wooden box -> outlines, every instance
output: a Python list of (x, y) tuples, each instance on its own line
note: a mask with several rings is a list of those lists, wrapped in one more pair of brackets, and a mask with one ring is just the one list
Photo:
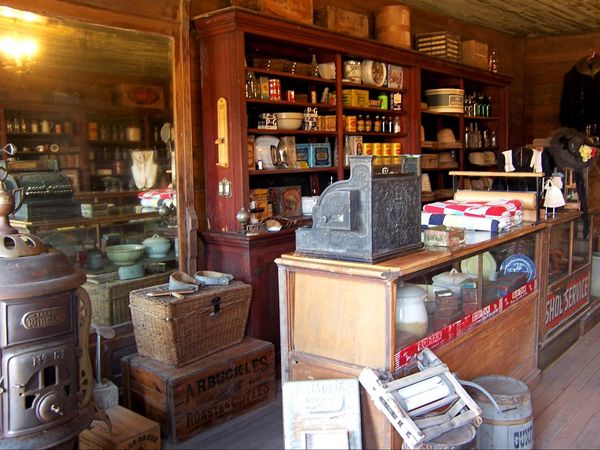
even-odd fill
[(105, 411), (110, 419), (112, 427), (112, 435), (110, 432), (106, 423), (99, 420), (92, 422), (91, 429), (82, 431), (79, 436), (79, 450), (103, 449), (107, 450), (118, 449), (130, 449), (161, 450), (161, 443), (160, 428), (158, 423), (131, 411), (121, 406), (115, 406)]
[(196, 293), (187, 295), (180, 300), (168, 296), (152, 297), (147, 294), (169, 290), (168, 284), (132, 291), (130, 295), (130, 306), (137, 348), (140, 355), (149, 357), (171, 366), (180, 366), (184, 365), (239, 342), (243, 339), (246, 327), (252, 292), (251, 286), (236, 280), (227, 285), (209, 285), (201, 287)]
[(133, 355), (122, 359), (124, 382), (124, 402), (129, 407), (160, 424), (162, 434), (172, 443), (179, 443), (210, 427), (231, 419), (274, 400), (277, 393), (274, 352), (273, 344), (246, 336), (242, 342), (182, 368), (169, 367), (149, 358)]
[(368, 16), (332, 6), (326, 6), (315, 11), (315, 24), (329, 30), (354, 36), (360, 38), (369, 38), (369, 21)]
[(255, 10), (264, 14), (283, 18), (307, 24), (313, 24), (313, 0), (303, 0), (299, 1), (295, 0), (231, 0), (232, 6), (238, 6)]
[(467, 65), (486, 70), (488, 69), (488, 44), (472, 40), (461, 42), (461, 63)]
[(141, 278), (126, 280), (116, 280), (100, 283), (96, 283), (88, 280), (82, 286), (89, 295), (92, 307), (92, 323), (96, 325), (109, 326), (120, 324), (131, 320), (131, 316), (129, 306), (129, 295), (131, 291), (146, 287), (165, 283), (168, 279), (170, 272), (149, 275)]

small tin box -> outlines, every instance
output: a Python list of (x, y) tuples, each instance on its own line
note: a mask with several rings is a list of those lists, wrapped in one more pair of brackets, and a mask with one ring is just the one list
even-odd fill
[(465, 241), (465, 230), (462, 228), (456, 228), (439, 225), (441, 226), (431, 227), (425, 230), (424, 234), (425, 246), (439, 246), (450, 247), (463, 245)]

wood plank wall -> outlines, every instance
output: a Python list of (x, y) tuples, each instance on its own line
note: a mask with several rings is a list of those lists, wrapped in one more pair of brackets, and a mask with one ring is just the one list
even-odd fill
[[(553, 130), (559, 127), (559, 108), (564, 76), (578, 60), (588, 57), (588, 49), (593, 48), (600, 53), (600, 33), (588, 33), (583, 35), (539, 38), (531, 38), (526, 40), (525, 71), (525, 84), (528, 88), (525, 92), (524, 123), (525, 137), (529, 143), (535, 137), (546, 137)], [(589, 173), (588, 206), (600, 206), (600, 196), (594, 194), (600, 190), (600, 170), (597, 164)]]

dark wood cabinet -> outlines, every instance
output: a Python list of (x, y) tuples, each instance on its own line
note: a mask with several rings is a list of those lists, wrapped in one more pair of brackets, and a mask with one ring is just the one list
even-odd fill
[[(424, 90), (450, 82), (449, 87), (484, 90), (496, 100), (491, 121), (496, 129), (499, 148), (506, 145), (507, 77), (435, 59), (413, 51), (336, 33), (315, 27), (292, 23), (234, 7), (198, 16), (193, 20), (199, 41), (203, 144), (205, 168), (207, 231), (203, 233), (207, 268), (233, 273), (236, 277), (251, 284), (254, 290), (248, 331), (251, 335), (278, 344), (279, 321), (277, 279), (273, 259), (295, 248), (295, 233), (293, 228), (275, 233), (263, 233), (251, 236), (242, 234), (236, 215), (241, 208), (248, 208), (252, 189), (300, 185), (302, 196), (318, 195), (330, 182), (348, 178), (347, 155), (356, 152), (392, 158), (395, 150), (405, 154), (418, 154), (422, 152), (420, 129), (423, 120), (420, 108)], [(255, 165), (257, 148), (250, 143), (260, 136), (273, 136), (274, 142), (288, 135), (295, 141), (296, 157), (302, 144), (328, 143), (331, 149), (331, 160), (324, 168), (314, 165), (260, 168)], [(316, 108), (319, 118), (326, 116), (316, 129), (265, 129), (264, 115), (285, 112), (307, 113), (307, 108)], [(456, 156), (462, 169), (465, 157), (462, 136), (467, 119), (460, 113), (451, 118), (459, 142)], [(354, 61), (395, 75), (378, 79), (376, 71), (361, 73), (358, 81), (349, 79), (349, 68)], [(336, 69), (333, 77), (314, 73), (314, 59)], [(388, 128), (376, 128), (375, 121), (384, 117), (389, 121)], [(266, 82), (268, 87), (257, 94), (251, 87)], [(277, 90), (274, 96), (268, 91), (269, 80), (273, 80)], [(353, 128), (352, 117), (358, 122)]]

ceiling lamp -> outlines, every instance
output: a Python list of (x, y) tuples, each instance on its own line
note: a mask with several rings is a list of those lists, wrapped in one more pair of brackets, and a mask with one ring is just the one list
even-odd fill
[[(21, 74), (30, 72), (32, 66), (35, 62), (35, 58), (39, 49), (38, 43), (35, 39), (17, 34), (11, 33), (0, 37), (0, 54), (2, 58), (2, 64), (5, 69), (15, 73)], [(0, 16), (13, 21), (13, 29), (17, 26), (19, 22), (32, 23), (45, 23), (45, 18), (36, 14), (11, 8), (4, 6), (0, 6)]]
[(32, 38), (15, 37), (5, 36), (0, 39), (0, 52), (2, 56), (2, 63), (5, 69), (20, 74), (29, 73), (35, 61), (35, 57), (38, 52), (38, 42)]

